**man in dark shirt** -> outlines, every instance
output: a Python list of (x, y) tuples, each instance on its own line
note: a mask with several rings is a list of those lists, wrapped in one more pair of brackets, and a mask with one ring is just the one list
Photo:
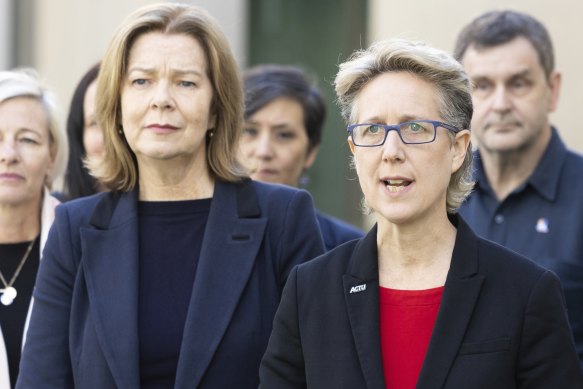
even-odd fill
[(512, 11), (494, 11), (479, 16), (462, 30), (456, 44), (455, 55), (463, 65), (474, 85), (472, 94), (474, 106), (472, 130), (479, 147), (475, 161), (475, 190), (459, 212), (478, 234), (497, 242), (526, 256), (557, 273), (563, 284), (570, 321), (579, 357), (583, 362), (583, 157), (566, 149), (557, 131), (549, 122), (549, 115), (557, 106), (562, 76), (554, 69), (554, 54), (549, 34), (543, 25), (529, 15)]

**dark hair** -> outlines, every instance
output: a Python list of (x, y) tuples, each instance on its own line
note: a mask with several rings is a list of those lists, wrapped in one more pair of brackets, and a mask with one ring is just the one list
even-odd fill
[(245, 118), (248, 118), (274, 100), (281, 97), (287, 97), (295, 100), (302, 105), (304, 116), (304, 123), (308, 137), (310, 150), (319, 145), (321, 141), (322, 129), (326, 114), (326, 108), (322, 94), (304, 71), (300, 67), (271, 64), (254, 66), (246, 71), (243, 76), (245, 99)]
[(493, 11), (482, 14), (472, 21), (462, 30), (458, 36), (454, 51), (454, 55), (457, 60), (461, 61), (465, 53), (470, 45), (474, 45), (478, 49), (500, 45), (508, 42), (518, 37), (523, 37), (529, 41), (538, 54), (539, 60), (548, 80), (554, 69), (554, 59), (553, 46), (548, 31), (541, 22), (526, 14), (514, 11), (506, 10), (502, 11)]
[(83, 141), (84, 126), (85, 122), (84, 101), (86, 92), (88, 88), (97, 78), (99, 71), (100, 63), (98, 63), (90, 68), (80, 81), (75, 90), (71, 102), (67, 122), (67, 134), (69, 142), (69, 158), (64, 180), (64, 197), (68, 200), (97, 193), (97, 180), (91, 176), (83, 161), (86, 156), (86, 152)]

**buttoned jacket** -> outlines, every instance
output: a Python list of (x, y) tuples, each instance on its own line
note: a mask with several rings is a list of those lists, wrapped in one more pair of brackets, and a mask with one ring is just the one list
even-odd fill
[[(18, 388), (75, 388), (92, 389), (111, 388), (140, 389), (138, 321), (139, 273), (137, 195), (135, 190), (128, 193), (107, 193), (66, 203), (57, 209), (55, 223), (48, 240), (38, 278), (29, 332), (22, 359)], [(216, 181), (184, 330), (176, 377), (175, 388), (257, 388), (259, 361), (265, 349), (283, 286), (292, 266), (323, 253), (323, 245), (309, 194), (290, 188), (247, 181), (237, 184)]]
[[(522, 388), (535, 389), (583, 389), (583, 380), (565, 310), (561, 287), (556, 275), (532, 262), (494, 243), (478, 238), (461, 219), (453, 216), (452, 220), (457, 226), (457, 236), (438, 314), (416, 388), (421, 389), (447, 388), (498, 389)], [(379, 286), (376, 226), (363, 239), (346, 243), (320, 257), (299, 266), (290, 274), (274, 323), (273, 331), (260, 368), (261, 388), (277, 389), (294, 388), (385, 388), (380, 341), (379, 312)]]

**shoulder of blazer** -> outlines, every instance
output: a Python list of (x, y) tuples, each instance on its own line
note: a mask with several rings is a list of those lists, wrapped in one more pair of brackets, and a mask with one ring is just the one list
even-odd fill
[(239, 184), (241, 193), (244, 193), (244, 188), (247, 187), (247, 191), (255, 190), (255, 198), (261, 211), (263, 217), (273, 218), (274, 217), (278, 218), (284, 215), (286, 210), (293, 201), (299, 199), (305, 201), (309, 199), (312, 209), (312, 214), (316, 215), (313, 205), (313, 200), (309, 192), (302, 189), (295, 188), (284, 185), (247, 180), (246, 182)]
[[(114, 212), (122, 196), (127, 195), (123, 192), (109, 192), (101, 194), (98, 194), (96, 200), (98, 200), (91, 215), (90, 224), (98, 228), (104, 229), (108, 227)], [(136, 196), (137, 199), (137, 193)]]
[(235, 186), (237, 199), (237, 210), (239, 218), (257, 218), (261, 216), (261, 210), (256, 190), (251, 180), (247, 178), (238, 183), (230, 184)]
[(502, 272), (506, 273), (510, 276), (523, 280), (528, 279), (538, 279), (544, 273), (549, 271), (532, 260), (494, 242), (482, 238), (478, 238), (478, 245), (480, 273), (486, 275), (491, 272), (494, 276)]
[(324, 279), (334, 282), (334, 279), (343, 275), (352, 273), (353, 263), (355, 253), (360, 252), (362, 239), (346, 242), (323, 254), (311, 260), (298, 265), (297, 271), (298, 277), (304, 280), (313, 280), (317, 283)]

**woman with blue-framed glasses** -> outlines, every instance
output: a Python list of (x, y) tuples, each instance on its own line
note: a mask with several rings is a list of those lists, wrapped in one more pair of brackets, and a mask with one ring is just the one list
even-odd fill
[(518, 255), (477, 236), (455, 212), (472, 189), (470, 126), (473, 111), (469, 81), (460, 64), (448, 54), (420, 43), (388, 39), (356, 53), (341, 66), (335, 81), (339, 104), (348, 126), (348, 142), (364, 196), (363, 207), (375, 218), (376, 224), (364, 238), (341, 246), (314, 260), (298, 266), (290, 275), (275, 319), (273, 331), (260, 370), (261, 388), (333, 388), (583, 388), (583, 379), (566, 316), (561, 287), (556, 275)]

